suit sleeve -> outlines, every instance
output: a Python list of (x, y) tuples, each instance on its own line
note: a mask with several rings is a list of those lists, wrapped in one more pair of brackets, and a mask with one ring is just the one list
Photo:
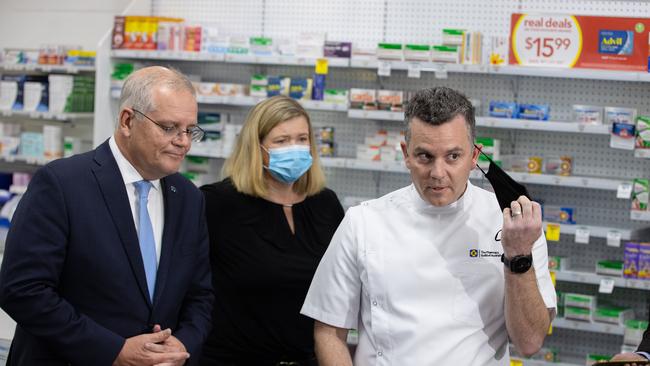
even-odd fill
[(194, 276), (187, 291), (179, 317), (179, 326), (174, 334), (184, 345), (191, 356), (188, 365), (196, 365), (198, 361), (202, 346), (208, 335), (211, 329), (211, 315), (214, 298), (211, 279), (211, 271), (209, 259), (209, 239), (205, 216), (205, 203), (201, 194), (201, 210), (198, 219), (197, 244), (198, 248), (196, 256)]
[(125, 339), (117, 334), (101, 326), (90, 318), (80, 313), (58, 293), (60, 274), (65, 263), (69, 226), (66, 204), (60, 183), (49, 166), (42, 168), (35, 174), (12, 219), (12, 224), (7, 238), (4, 259), (0, 273), (0, 305), (25, 331), (47, 343), (53, 350), (74, 364), (111, 365), (123, 346)]

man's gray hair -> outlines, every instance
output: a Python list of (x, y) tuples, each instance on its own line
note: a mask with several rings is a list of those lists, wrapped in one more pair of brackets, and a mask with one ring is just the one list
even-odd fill
[(413, 118), (416, 117), (425, 123), (436, 126), (444, 123), (449, 122), (459, 115), (463, 116), (466, 122), (468, 130), (468, 137), (472, 145), (475, 139), (475, 112), (471, 103), (462, 93), (447, 87), (435, 87), (417, 91), (413, 97), (407, 103), (405, 109), (405, 125), (406, 123), (405, 137), (407, 144), (411, 136), (411, 123)]
[(189, 78), (175, 69), (158, 66), (154, 66), (138, 70), (130, 75), (126, 80), (122, 88), (119, 105), (120, 111), (124, 108), (135, 108), (144, 113), (148, 113), (154, 110), (156, 107), (153, 102), (152, 93), (155, 87), (161, 86), (169, 88), (175, 91), (187, 91), (196, 96), (195, 88)]

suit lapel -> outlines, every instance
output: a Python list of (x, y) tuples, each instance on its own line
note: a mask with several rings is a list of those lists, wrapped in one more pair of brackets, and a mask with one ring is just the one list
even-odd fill
[(109, 146), (108, 142), (104, 142), (95, 151), (95, 160), (98, 164), (93, 167), (93, 172), (97, 180), (100, 189), (120, 238), (142, 296), (146, 299), (147, 303), (151, 306), (147, 287), (143, 261), (141, 256), (138, 238), (132, 213), (123, 179)]
[(161, 179), (161, 187), (163, 195), (164, 207), (164, 222), (160, 260), (157, 275), (154, 297), (154, 303), (155, 305), (162, 294), (167, 278), (172, 266), (172, 259), (176, 242), (174, 239), (176, 236), (176, 223), (177, 215), (180, 210), (182, 195), (178, 188), (180, 185), (174, 185), (173, 175)]

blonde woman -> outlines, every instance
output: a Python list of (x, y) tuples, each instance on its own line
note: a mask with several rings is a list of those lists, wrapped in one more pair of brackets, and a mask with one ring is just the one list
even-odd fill
[(320, 166), (309, 116), (299, 103), (290, 98), (279, 96), (262, 101), (250, 111), (232, 155), (224, 165), (224, 180), (201, 188), (206, 198), (206, 212), (210, 238), (212, 274), (216, 300), (213, 313), (213, 329), (203, 349), (202, 365), (238, 366), (315, 365), (313, 338), (313, 321), (299, 313), (314, 272), (344, 214), (343, 210), (334, 192), (326, 188), (324, 175)]

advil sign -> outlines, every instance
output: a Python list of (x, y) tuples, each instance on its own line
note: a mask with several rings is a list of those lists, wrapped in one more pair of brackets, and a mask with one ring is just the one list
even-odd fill
[(515, 65), (548, 67), (613, 69), (631, 71), (648, 71), (649, 60), (648, 35), (650, 28), (650, 18), (632, 18), (546, 14), (513, 14), (511, 18), (511, 38), (509, 63)]

